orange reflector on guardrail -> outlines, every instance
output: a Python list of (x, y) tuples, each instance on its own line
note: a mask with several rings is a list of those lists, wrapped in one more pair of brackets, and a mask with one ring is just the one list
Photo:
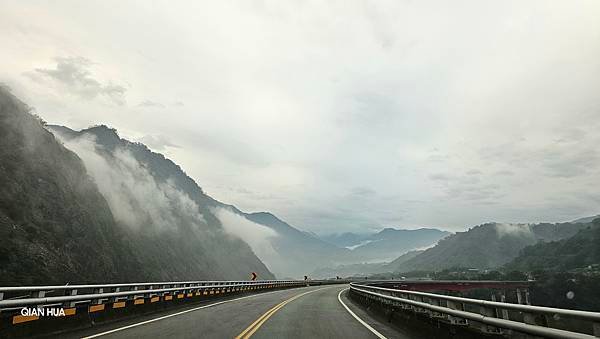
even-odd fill
[(114, 303), (113, 304), (113, 309), (120, 308), (126, 307), (125, 306), (126, 302), (116, 302)]
[(39, 316), (31, 316), (15, 315), (17, 316), (13, 316), (12, 323), (13, 324), (15, 324), (27, 322), (37, 320), (39, 319)]
[(105, 305), (103, 304), (99, 304), (101, 305), (90, 305), (89, 308), (88, 312), (91, 313), (95, 312), (102, 311), (105, 309)]

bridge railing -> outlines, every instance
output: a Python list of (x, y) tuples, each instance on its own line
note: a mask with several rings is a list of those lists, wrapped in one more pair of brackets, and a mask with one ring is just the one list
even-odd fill
[[(454, 325), (471, 326), (488, 333), (499, 333), (509, 331), (515, 331), (532, 335), (553, 338), (591, 339), (600, 337), (600, 313), (575, 310), (507, 303), (406, 290), (394, 289), (352, 283), (350, 286), (351, 292), (371, 300), (426, 314), (431, 317), (440, 319)], [(557, 318), (564, 317), (574, 319), (586, 326), (579, 331), (567, 330), (551, 327), (552, 322), (538, 320), (548, 317)], [(519, 314), (519, 317), (510, 317), (511, 312)], [(473, 308), (478, 308), (479, 312), (472, 312)], [(545, 326), (538, 324), (542, 322)]]
[(93, 305), (142, 298), (151, 299), (156, 296), (160, 297), (173, 296), (209, 295), (219, 294), (224, 292), (241, 291), (279, 287), (290, 287), (306, 285), (306, 281), (288, 280), (262, 280), (258, 281), (195, 281), (173, 282), (156, 282), (113, 284), (81, 285), (28, 286), (6, 287), (0, 287), (0, 311), (6, 311), (29, 306), (43, 307), (54, 306), (72, 307), (80, 303), (89, 303)]

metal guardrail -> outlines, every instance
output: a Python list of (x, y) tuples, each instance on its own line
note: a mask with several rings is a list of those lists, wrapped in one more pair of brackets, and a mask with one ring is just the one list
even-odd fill
[[(101, 304), (105, 301), (115, 302), (126, 299), (145, 298), (175, 294), (175, 292), (188, 293), (194, 293), (219, 290), (246, 290), (273, 287), (294, 287), (306, 285), (308, 281), (286, 280), (263, 280), (259, 281), (198, 281), (176, 282), (159, 282), (92, 285), (68, 285), (0, 287), (0, 312), (33, 305), (39, 307), (59, 305), (66, 307), (72, 307), (78, 303)], [(12, 296), (12, 294), (26, 294)]]
[[(366, 298), (420, 312), (427, 313), (431, 316), (447, 320), (450, 324), (470, 326), (469, 321), (480, 323), (479, 330), (492, 333), (500, 333), (499, 329), (511, 330), (532, 335), (550, 338), (572, 339), (597, 339), (600, 335), (600, 313), (536, 306), (507, 303), (459, 297), (414, 291), (394, 289), (371, 286), (363, 284), (351, 283), (350, 290)], [(583, 321), (589, 324), (593, 335), (556, 328), (537, 325), (534, 319), (538, 316), (550, 316), (566, 317)], [(519, 312), (523, 315), (523, 320), (509, 319), (509, 310)], [(480, 313), (465, 311), (465, 304), (479, 306)]]

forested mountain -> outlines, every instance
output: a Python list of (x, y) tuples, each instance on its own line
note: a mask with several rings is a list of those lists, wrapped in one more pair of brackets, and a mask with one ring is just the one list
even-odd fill
[(87, 173), (83, 164), (77, 156), (57, 142), (52, 134), (45, 130), (40, 120), (29, 113), (31, 109), (0, 86), (0, 285), (29, 284), (44, 284), (74, 282), (127, 281), (149, 277), (135, 256), (123, 230), (116, 225), (108, 205)]
[(474, 227), (464, 232), (459, 232), (439, 241), (437, 245), (395, 267), (398, 272), (403, 272), (419, 270), (430, 270), (435, 271), (455, 267), (466, 267), (483, 269), (496, 268), (509, 262), (519, 254), (520, 250), (539, 241), (554, 241), (572, 236), (585, 226), (585, 224), (573, 224), (569, 223), (555, 224), (537, 224), (533, 225), (523, 224), (509, 224), (489, 223)]
[(526, 247), (520, 252), (519, 256), (506, 265), (506, 270), (530, 271), (556, 271), (585, 270), (594, 265), (596, 271), (600, 271), (600, 218), (596, 218), (593, 222), (587, 224), (587, 226), (571, 237), (557, 241), (545, 242)]
[(66, 148), (29, 112), (29, 108), (4, 89), (0, 89), (0, 236), (0, 285), (125, 281), (206, 279), (246, 279), (251, 271), (257, 271), (262, 279), (274, 277), (245, 242), (227, 233), (210, 209), (211, 198), (204, 194), (186, 174), (172, 175), (180, 168), (161, 155), (149, 151), (145, 146), (124, 141), (114, 131), (104, 127), (97, 127), (93, 138), (74, 139), (78, 133), (62, 129), (63, 138), (74, 142), (68, 146), (78, 154)]
[(414, 258), (424, 252), (424, 250), (414, 250), (416, 251), (411, 251), (404, 254), (400, 256), (391, 262), (385, 265), (381, 271), (382, 272), (396, 272), (400, 271), (401, 265), (410, 260)]

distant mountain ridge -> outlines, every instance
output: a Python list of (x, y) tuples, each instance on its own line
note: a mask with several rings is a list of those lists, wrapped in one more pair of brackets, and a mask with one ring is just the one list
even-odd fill
[(360, 260), (359, 262), (388, 262), (407, 252), (429, 247), (433, 246), (440, 240), (452, 233), (432, 228), (406, 229), (397, 229), (389, 227), (377, 232), (364, 234), (346, 233), (325, 235), (320, 238), (323, 240), (341, 247), (344, 247), (352, 250), (352, 256)]
[(596, 265), (596, 271), (600, 271), (600, 218), (596, 217), (593, 221), (585, 224), (585, 227), (580, 229), (576, 234), (571, 237), (554, 241), (538, 243), (524, 248), (520, 251), (519, 255), (510, 262), (505, 265), (505, 270), (517, 270), (526, 272), (537, 271), (566, 271), (580, 269), (585, 269), (589, 266)]
[(405, 253), (416, 250), (433, 246), (439, 241), (450, 235), (450, 232), (429, 228), (423, 228), (411, 230), (390, 228), (386, 228), (381, 231), (369, 237), (368, 241), (352, 250), (353, 254), (357, 257), (374, 262), (390, 261)]
[(424, 251), (413, 258), (393, 267), (398, 272), (404, 272), (420, 270), (427, 270), (436, 271), (456, 267), (463, 267), (484, 269), (500, 267), (517, 257), (520, 251), (527, 246), (535, 244), (540, 241), (554, 241), (570, 237), (577, 233), (580, 229), (584, 228), (586, 224), (573, 224), (569, 223), (551, 224), (546, 223), (533, 225), (525, 224), (511, 224), (489, 223), (473, 227), (467, 231), (457, 233), (439, 241), (437, 245)]
[(592, 223), (595, 219), (600, 218), (600, 215), (594, 215), (596, 216), (585, 217), (577, 219), (573, 221), (570, 222), (572, 223)]

